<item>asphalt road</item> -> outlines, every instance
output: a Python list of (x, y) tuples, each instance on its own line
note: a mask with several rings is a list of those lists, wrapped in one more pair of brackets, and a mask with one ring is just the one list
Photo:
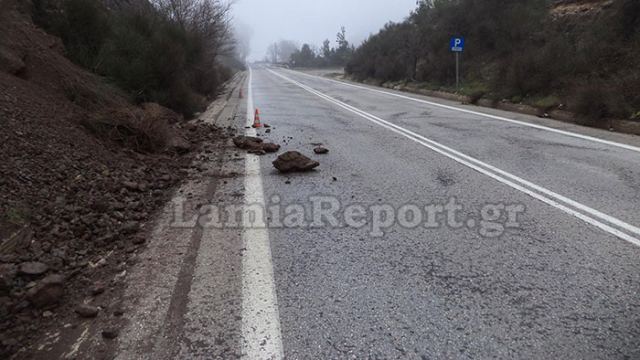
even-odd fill
[[(271, 166), (276, 154), (257, 156), (235, 149), (230, 140), (201, 155), (205, 170), (193, 172), (152, 227), (147, 249), (122, 276), (126, 285), (121, 298), (124, 314), (114, 326), (121, 330), (117, 341), (105, 342), (101, 335), (103, 323), (87, 321), (46, 335), (38, 358), (177, 359), (442, 359), (515, 359), (548, 358), (585, 359), (640, 359), (640, 198), (640, 138), (532, 117), (352, 84), (283, 69), (254, 68), (250, 73), (236, 77), (227, 94), (204, 114), (201, 118), (282, 144), (281, 152), (295, 149), (321, 163), (313, 172), (283, 175)], [(218, 222), (222, 226), (195, 226), (186, 221), (213, 208), (247, 215), (265, 213), (266, 228), (257, 221)], [(269, 127), (256, 130), (249, 127), (256, 107)], [(320, 143), (331, 152), (318, 156), (312, 151)]]
[[(276, 128), (265, 136), (275, 141), (290, 140), (283, 150), (298, 150), (322, 162), (316, 172), (286, 176), (278, 174), (271, 166), (272, 157), (262, 157), (261, 166), (265, 201), (277, 195), (281, 204), (300, 204), (310, 210), (313, 196), (337, 198), (343, 208), (356, 203), (366, 208), (387, 203), (397, 210), (406, 205), (446, 204), (452, 197), (465, 208), (459, 214), (465, 221), (461, 227), (417, 225), (397, 222), (384, 230), (384, 236), (373, 236), (370, 224), (361, 228), (323, 223), (320, 227), (271, 228), (269, 234), (282, 352), (286, 358), (640, 358), (639, 235), (635, 226), (640, 224), (640, 149), (626, 145), (640, 143), (635, 137), (619, 136), (539, 119), (416, 96), (411, 97), (436, 104), (415, 101), (366, 87), (356, 87), (281, 69), (254, 69), (252, 82), (253, 104), (260, 109), (263, 121)], [(482, 210), (488, 204), (523, 205), (517, 224), (495, 237), (481, 231)], [(570, 134), (441, 107), (445, 105), (559, 129)], [(330, 149), (328, 156), (313, 155), (312, 150), (318, 142)]]

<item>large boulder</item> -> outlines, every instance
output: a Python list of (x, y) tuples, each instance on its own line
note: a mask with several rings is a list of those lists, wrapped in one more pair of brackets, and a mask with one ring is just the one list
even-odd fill
[(274, 167), (283, 173), (299, 171), (309, 171), (319, 166), (319, 163), (307, 157), (296, 151), (288, 151), (279, 156), (273, 163)]

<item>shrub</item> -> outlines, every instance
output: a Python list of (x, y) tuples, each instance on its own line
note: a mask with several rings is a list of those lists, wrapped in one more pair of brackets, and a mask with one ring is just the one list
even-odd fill
[(140, 109), (106, 109), (89, 118), (83, 119), (80, 123), (95, 136), (101, 139), (111, 141), (140, 152), (155, 152), (164, 149), (170, 140), (171, 133), (171, 129), (167, 120), (149, 116)]

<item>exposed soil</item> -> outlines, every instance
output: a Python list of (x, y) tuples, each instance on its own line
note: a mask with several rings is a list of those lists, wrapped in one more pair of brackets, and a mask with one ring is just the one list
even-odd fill
[(596, 15), (597, 14), (604, 9), (609, 7), (613, 4), (614, 0), (560, 0), (555, 1), (551, 9), (553, 17), (559, 20), (563, 20), (576, 21), (583, 17)]
[(210, 125), (186, 123), (171, 111), (153, 103), (137, 108), (118, 90), (106, 84), (103, 80), (65, 59), (62, 43), (33, 25), (28, 16), (4, 1), (0, 16), (0, 196), (0, 357), (6, 358), (39, 337), (41, 330), (66, 314), (77, 312), (81, 316), (92, 316), (95, 304), (79, 307), (81, 299), (100, 296), (107, 288), (119, 285), (113, 280), (127, 261), (144, 243), (145, 224), (170, 196), (173, 188), (188, 172), (194, 156), (204, 145), (226, 137), (220, 130)]

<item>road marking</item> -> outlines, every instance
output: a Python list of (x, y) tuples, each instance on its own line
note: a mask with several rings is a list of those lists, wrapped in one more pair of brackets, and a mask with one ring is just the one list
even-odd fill
[[(261, 226), (245, 227), (242, 235), (244, 247), (242, 274), (243, 283), (242, 292), (242, 310), (243, 358), (250, 359), (284, 359), (280, 327), (278, 305), (273, 273), (272, 258), (268, 230)], [(247, 154), (245, 166), (245, 204), (265, 206), (259, 156)], [(249, 67), (247, 99), (247, 127), (253, 124), (252, 71)], [(249, 136), (256, 136), (256, 129), (250, 128), (245, 133)]]
[(465, 113), (488, 118), (537, 129), (556, 133), (571, 137), (577, 138), (633, 151), (640, 152), (640, 147), (625, 144), (598, 138), (591, 136), (575, 133), (568, 131), (507, 118), (452, 106), (437, 103), (387, 91), (376, 89), (318, 76), (296, 71), (290, 70), (290, 72), (314, 78), (336, 83), (344, 86), (356, 88), (404, 99), (446, 109)]
[(640, 228), (632, 225), (547, 189), (502, 170), (406, 129), (396, 125), (322, 93), (308, 86), (269, 69), (271, 73), (302, 88), (307, 91), (372, 122), (407, 138), (451, 159), (545, 203), (554, 207), (635, 245), (640, 247), (640, 239), (622, 231), (621, 229), (640, 236)]

